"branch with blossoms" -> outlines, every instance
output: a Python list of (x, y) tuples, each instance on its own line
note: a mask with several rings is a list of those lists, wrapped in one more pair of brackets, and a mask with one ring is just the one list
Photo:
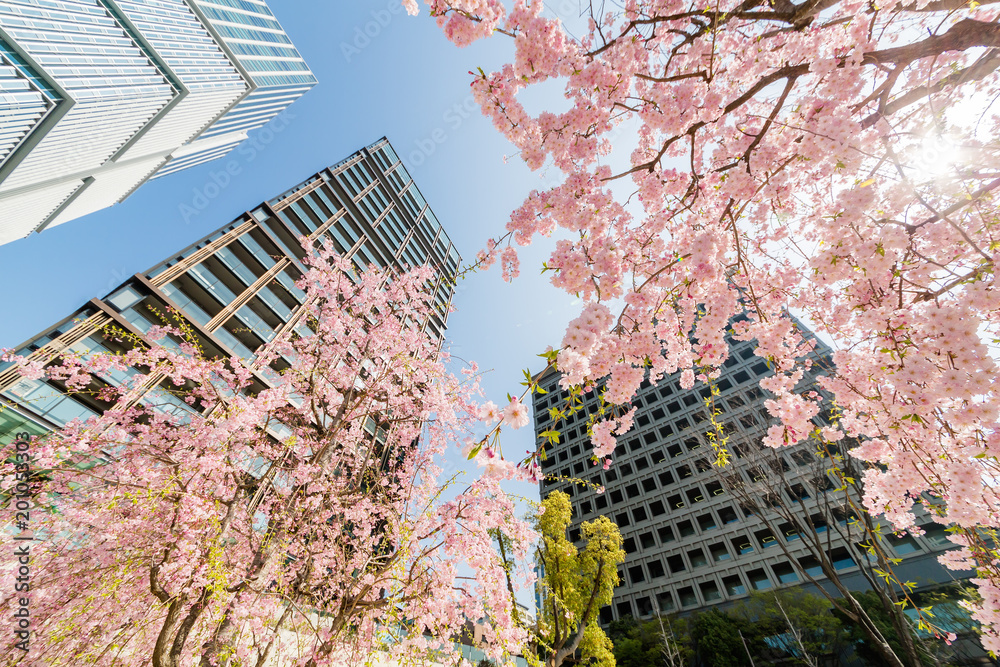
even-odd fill
[[(243, 664), (324, 665), (336, 656), (366, 657), (376, 650), (391, 650), (397, 659), (424, 659), (432, 650), (451, 650), (448, 641), (468, 618), (490, 618), (489, 656), (500, 661), (519, 651), (526, 633), (514, 623), (501, 560), (492, 550), (492, 534), (506, 535), (517, 559), (526, 560), (534, 536), (500, 483), (524, 472), (511, 466), (489, 469), (447, 500), (441, 459), (479, 425), (478, 382), (446, 373), (436, 343), (419, 325), (431, 313), (426, 267), (389, 280), (377, 267), (358, 273), (327, 246), (318, 247), (300, 286), (307, 294), (306, 332), (281, 335), (259, 359), (275, 373), (256, 374), (239, 359), (207, 359), (190, 329), (164, 326), (136, 339), (105, 331), (106, 354), (62, 352), (19, 362), (21, 374), (70, 394), (101, 398), (102, 415), (73, 423), (33, 442), (34, 468), (46, 474), (35, 482), (48, 510), (36, 510), (39, 541), (33, 548), (33, 622), (38, 633), (28, 665), (94, 664), (106, 667), (148, 662), (159, 667), (205, 666), (236, 658)], [(455, 587), (456, 573), (465, 566), (475, 574), (473, 583)], [(0, 471), (0, 488), (8, 490), (14, 479), (12, 463)], [(508, 409), (510, 422), (524, 425), (524, 405)], [(18, 601), (4, 592), (0, 605), (9, 611)], [(6, 557), (0, 566), (6, 572), (18, 564)], [(0, 623), (10, 631), (11, 611)], [(387, 631), (398, 636), (386, 647)]]
[[(626, 404), (645, 377), (654, 383), (678, 372), (685, 389), (710, 378), (728, 356), (725, 335), (734, 316), (748, 316), (733, 338), (755, 343), (776, 374), (765, 382), (776, 393), (768, 409), (782, 420), (767, 440), (777, 448), (802, 441), (815, 400), (792, 391), (806, 351), (787, 314), (794, 313), (835, 345), (834, 364), (821, 382), (843, 411), (840, 430), (860, 443), (850, 455), (875, 466), (866, 474), (864, 504), (871, 516), (884, 515), (900, 530), (911, 527), (914, 508), (926, 492), (938, 495), (941, 522), (952, 525), (962, 546), (945, 560), (950, 567), (975, 570), (982, 603), (974, 608), (987, 649), (1000, 653), (999, 547), (971, 537), (1000, 529), (998, 410), (993, 382), (1000, 318), (994, 275), (998, 252), (996, 191), (1000, 164), (1000, 115), (993, 102), (1000, 88), (1000, 8), (997, 3), (899, 2), (877, 7), (861, 0), (723, 0), (709, 8), (686, 0), (635, 0), (618, 9), (591, 3), (577, 40), (560, 21), (542, 16), (543, 2), (484, 0), (427, 1), (448, 39), (463, 46), (501, 30), (510, 36), (511, 58), (495, 71), (474, 74), (471, 85), (477, 103), (532, 170), (548, 165), (564, 173), (564, 182), (530, 196), (511, 216), (507, 229), (521, 246), (562, 227), (570, 237), (556, 242), (548, 262), (554, 285), (582, 299), (581, 318), (607, 323), (582, 338), (577, 320), (567, 330), (582, 342), (563, 341), (556, 364), (578, 384), (606, 383), (615, 400)], [(530, 113), (518, 94), (543, 83), (563, 85), (570, 107)], [(620, 146), (628, 165), (614, 171), (601, 160)], [(621, 300), (626, 303), (615, 327), (607, 304)], [(614, 442), (605, 426), (594, 440), (603, 451)], [(613, 134), (628, 126), (628, 138)]]

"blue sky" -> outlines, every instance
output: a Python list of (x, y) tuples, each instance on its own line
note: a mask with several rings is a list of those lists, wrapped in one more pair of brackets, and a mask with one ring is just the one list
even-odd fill
[[(400, 0), (268, 0), (271, 7), (318, 78), (320, 84), (289, 108), (285, 125), (261, 151), (233, 152), (240, 173), (196, 214), (194, 205), (224, 161), (206, 164), (144, 185), (127, 202), (0, 247), (0, 275), (8, 287), (0, 317), (0, 347), (13, 347), (66, 316), (93, 297), (104, 295), (131, 275), (143, 271), (257, 205), (384, 135), (388, 137), (466, 260), (472, 258), (489, 237), (501, 233), (511, 211), (543, 180), (544, 174), (529, 172), (518, 158), (503, 161), (514, 150), (479, 112), (469, 96), (470, 69), (494, 69), (510, 57), (510, 41), (500, 37), (461, 50), (448, 43), (424, 8), (419, 18), (389, 11)], [(498, 269), (470, 277), (459, 286), (448, 332), (452, 353), (493, 371), (483, 379), (490, 398), (502, 405), (506, 393), (517, 390), (522, 368), (539, 368), (538, 352), (561, 339), (566, 320), (574, 315), (571, 297), (554, 289), (538, 271), (550, 246), (542, 243), (523, 252), (521, 278), (508, 285), (501, 280)], [(528, 428), (504, 434), (504, 451), (515, 458), (533, 445)], [(521, 484), (520, 493), (536, 496), (534, 487)]]

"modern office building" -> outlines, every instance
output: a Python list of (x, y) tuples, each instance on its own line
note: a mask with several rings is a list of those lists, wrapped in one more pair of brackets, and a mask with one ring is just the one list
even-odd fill
[[(462, 259), (387, 140), (383, 139), (254, 208), (227, 225), (142, 274), (135, 275), (105, 297), (91, 300), (75, 313), (17, 348), (17, 354), (47, 363), (58, 358), (64, 349), (85, 355), (121, 346), (103, 331), (110, 325), (140, 338), (172, 310), (181, 313), (207, 355), (245, 358), (260, 384), (266, 386), (276, 369), (259, 363), (260, 352), (280, 334), (295, 329), (304, 332), (304, 293), (294, 285), (305, 270), (301, 260), (305, 253), (297, 239), (305, 235), (314, 240), (331, 239), (337, 250), (362, 269), (370, 265), (400, 268), (429, 264), (437, 270), (433, 313), (423, 325), (440, 340), (446, 324), (452, 292), (452, 280)], [(86, 418), (110, 407), (91, 395), (66, 394), (57, 382), (25, 379), (11, 364), (0, 365), (0, 444), (9, 442), (15, 432), (43, 433), (77, 418)], [(134, 399), (185, 412), (191, 408), (157, 387), (162, 378), (152, 377), (147, 382), (148, 390)], [(109, 375), (99, 380), (116, 385), (123, 379)]]
[[(763, 447), (759, 442), (774, 420), (764, 407), (765, 393), (758, 384), (761, 377), (772, 374), (765, 359), (755, 356), (754, 344), (729, 340), (732, 352), (715, 383), (721, 394), (714, 399), (733, 460), (722, 472), (711, 465), (716, 456), (705, 434), (713, 429), (706, 400), (712, 393), (703, 384), (689, 390), (680, 389), (678, 373), (652, 387), (646, 380), (632, 403), (638, 407), (634, 428), (620, 439), (608, 471), (591, 464), (592, 447), (586, 432), (587, 415), (595, 410), (597, 400), (592, 391), (584, 403), (585, 409), (557, 426), (562, 434), (560, 445), (548, 446), (542, 467), (548, 478), (541, 483), (542, 496), (558, 488), (570, 494), (573, 510), (570, 539), (580, 541), (580, 524), (603, 514), (620, 526), (627, 558), (621, 567), (613, 604), (601, 610), (602, 625), (627, 616), (642, 618), (653, 614), (696, 611), (744, 597), (751, 591), (808, 583), (780, 546), (784, 545), (798, 564), (821, 584), (826, 580), (805, 539), (775, 512), (766, 513), (774, 531), (747, 506), (778, 501), (807, 516), (829, 547), (825, 550), (842, 581), (852, 590), (868, 589), (858, 563), (864, 550), (837, 537), (850, 518), (826, 464), (813, 455), (817, 443), (807, 442), (779, 451)], [(954, 576), (936, 561), (940, 552), (953, 546), (942, 527), (924, 516), (920, 521), (927, 534), (922, 537), (885, 535), (890, 554), (903, 560), (895, 569), (901, 580), (918, 583), (918, 590), (953, 580)], [(534, 396), (534, 422), (537, 434), (554, 427), (549, 408), (565, 405), (566, 393), (558, 389), (558, 373), (551, 371), (538, 379), (549, 394)], [(816, 388), (815, 376), (830, 366), (830, 351), (820, 343), (812, 354), (815, 363), (797, 389)], [(565, 481), (572, 478), (587, 480), (587, 486)], [(813, 420), (824, 425), (828, 410)]]
[(149, 179), (221, 157), (247, 138), (247, 132), (268, 122), (314, 85), (317, 81), (263, 0), (12, 0), (0, 0), (0, 211), (0, 243), (6, 243), (122, 201)]

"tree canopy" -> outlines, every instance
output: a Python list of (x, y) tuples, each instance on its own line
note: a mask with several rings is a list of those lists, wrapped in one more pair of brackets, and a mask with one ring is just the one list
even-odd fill
[[(955, 569), (974, 569), (982, 601), (975, 609), (988, 649), (1000, 651), (1000, 564), (995, 537), (1000, 518), (998, 407), (994, 387), (1000, 307), (994, 276), (1000, 247), (996, 195), (1000, 185), (997, 96), (1000, 91), (1000, 5), (991, 0), (900, 0), (879, 4), (858, 0), (714, 0), (634, 0), (582, 3), (582, 22), (572, 30), (536, 0), (424, 0), (447, 37), (460, 47), (482, 38), (509, 39), (511, 55), (497, 71), (473, 73), (471, 85), (477, 103), (531, 169), (549, 168), (562, 175), (553, 187), (532, 192), (511, 215), (506, 231), (478, 255), (481, 268), (499, 261), (508, 279), (518, 274), (517, 247), (554, 234), (558, 236), (546, 265), (554, 285), (581, 298), (580, 312), (551, 356), (567, 385), (595, 385), (607, 377), (604, 398), (621, 409), (591, 426), (595, 457), (607, 461), (635, 414), (627, 404), (645, 377), (654, 383), (678, 371), (684, 388), (714, 378), (728, 354), (727, 329), (739, 340), (753, 340), (773, 371), (760, 385), (772, 393), (766, 407), (777, 420), (764, 442), (778, 448), (815, 436), (832, 442), (849, 435), (861, 441), (851, 455), (876, 464), (864, 473), (865, 507), (903, 529), (914, 527), (913, 505), (932, 497), (937, 521), (955, 526), (957, 548), (945, 561)], [(841, 412), (834, 425), (814, 425), (821, 394), (795, 390), (808, 368), (812, 339), (794, 325), (792, 311), (836, 347), (819, 381)], [(568, 106), (531, 112), (518, 95), (539, 85), (562, 86)], [(418, 12), (418, 0), (403, 0), (411, 13)]]
[[(265, 383), (240, 359), (206, 359), (183, 323), (151, 331), (144, 341), (113, 329), (104, 333), (119, 351), (81, 355), (65, 350), (51, 364), (22, 362), (21, 374), (64, 382), (68, 391), (89, 392), (109, 406), (101, 416), (72, 423), (31, 443), (31, 465), (47, 474), (34, 479), (38, 504), (31, 518), (31, 651), (15, 650), (18, 594), (12, 586), (0, 593), (2, 655), (18, 657), (23, 665), (205, 667), (224, 664), (313, 666), (366, 661), (379, 649), (396, 657), (426, 659), (430, 650), (447, 651), (467, 620), (488, 619), (486, 653), (497, 661), (521, 648), (527, 634), (514, 621), (502, 562), (493, 547), (493, 534), (502, 532), (514, 557), (525, 563), (534, 535), (498, 482), (525, 472), (481, 452), (482, 475), (447, 496), (441, 461), (446, 451), (459, 452), (469, 431), (499, 429), (494, 409), (477, 405), (477, 375), (451, 376), (435, 341), (421, 326), (433, 306), (425, 289), (432, 272), (428, 267), (393, 276), (373, 268), (359, 275), (327, 246), (317, 250), (302, 281), (310, 330), (283, 335), (261, 353), (261, 368), (273, 362), (282, 369)], [(18, 559), (3, 559), (4, 579), (12, 582)], [(1, 452), (8, 473), (14, 471), (13, 444)], [(7, 488), (15, 476), (0, 476)]]
[(568, 539), (567, 532), (571, 517), (571, 508), (568, 495), (560, 491), (553, 491), (540, 504), (537, 528), (540, 538), (536, 559), (541, 572), (537, 585), (541, 602), (537, 624), (538, 643), (547, 667), (557, 667), (579, 650), (581, 662), (599, 667), (615, 667), (615, 658), (610, 641), (598, 623), (598, 613), (601, 607), (610, 603), (618, 580), (617, 566), (625, 559), (620, 532), (612, 520), (602, 516), (581, 525), (582, 536), (587, 543), (581, 551)]

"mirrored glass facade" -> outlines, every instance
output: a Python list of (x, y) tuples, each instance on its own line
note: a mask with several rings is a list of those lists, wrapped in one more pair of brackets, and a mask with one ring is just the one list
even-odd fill
[(268, 122), (317, 82), (265, 3), (256, 0), (61, 0), (5, 0), (0, 3), (0, 208), (0, 243), (8, 242), (119, 202), (154, 175), (170, 173), (223, 156), (247, 137), (247, 132)]

